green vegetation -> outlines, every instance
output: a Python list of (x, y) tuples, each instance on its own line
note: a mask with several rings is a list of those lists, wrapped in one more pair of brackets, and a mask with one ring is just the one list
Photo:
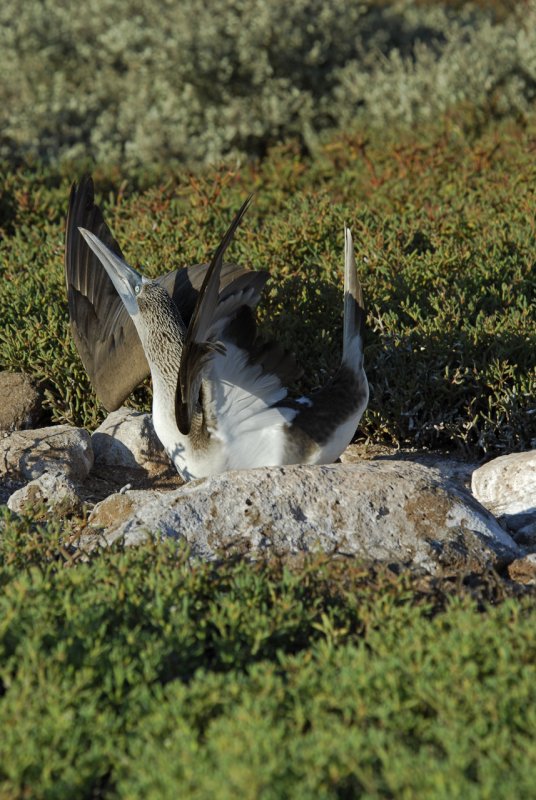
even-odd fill
[[(358, 436), (402, 445), (453, 448), (474, 458), (536, 446), (535, 93), (536, 3), (482, 0), (469, 8), (462, 0), (397, 2), (223, 0), (216, 5), (199, 0), (130, 2), (90, 0), (75, 10), (54, 0), (5, 1), (0, 6), (0, 306), (0, 369), (26, 370), (42, 384), (48, 418), (94, 428), (104, 418), (70, 338), (63, 273), (63, 229), (70, 183), (84, 169), (92, 169), (107, 218), (129, 261), (152, 275), (207, 259), (245, 195), (255, 188), (257, 197), (232, 246), (229, 257), (273, 276), (259, 311), (261, 329), (295, 351), (306, 372), (293, 388), (307, 392), (326, 380), (341, 355), (343, 223), (351, 226), (368, 308), (366, 365), (373, 392)], [(448, 581), (402, 576), (350, 561), (194, 564), (183, 551), (158, 540), (129, 552), (118, 547), (84, 556), (75, 546), (85, 521), (13, 517), (0, 508), (0, 800), (95, 798), (267, 798), (468, 799), (533, 798), (536, 766), (536, 595), (494, 574)], [(149, 408), (150, 384), (135, 391), (133, 405)]]
[[(256, 187), (258, 196), (231, 248), (230, 257), (252, 268), (268, 269), (273, 279), (261, 310), (262, 327), (296, 353), (306, 372), (297, 389), (307, 391), (325, 380), (340, 358), (343, 223), (352, 227), (369, 312), (366, 363), (373, 394), (361, 427), (361, 436), (416, 446), (455, 447), (473, 456), (528, 448), (536, 437), (536, 319), (534, 249), (535, 167), (533, 151), (534, 128), (505, 121), (488, 126), (481, 134), (468, 140), (450, 119), (421, 128), (417, 145), (414, 134), (365, 137), (364, 132), (333, 137), (311, 160), (291, 144), (273, 149), (266, 159), (240, 170), (212, 169), (196, 177), (185, 171), (139, 173), (127, 183), (119, 170), (97, 174), (111, 225), (130, 262), (141, 265), (152, 275), (187, 264), (206, 260), (246, 193)], [(25, 369), (43, 382), (51, 419), (95, 427), (102, 416), (69, 334), (62, 267), (63, 228), (70, 180), (48, 170), (12, 170), (6, 166), (0, 176), (2, 187), (0, 259), (0, 368)], [(136, 394), (137, 404), (148, 408), (147, 388)]]
[(10, 158), (40, 157), (60, 162), (91, 156), (100, 164), (120, 161), (131, 166), (174, 162), (211, 163), (223, 156), (264, 155), (268, 146), (291, 135), (300, 139), (302, 146), (314, 152), (323, 131), (349, 127), (364, 121), (378, 129), (390, 124), (410, 126), (419, 121), (432, 120), (447, 110), (470, 109), (470, 125), (512, 114), (524, 119), (535, 97), (536, 2), (484, 2), (470, 9), (461, 3), (359, 2), (352, 0), (214, 0), (118, 2), (114, 0), (87, 0), (73, 13), (70, 5), (52, 0), (3, 0), (0, 10), (0, 155)]
[(130, 550), (100, 553), (77, 565), (58, 529), (6, 521), (0, 546), (0, 796), (4, 798), (176, 798), (252, 798), (531, 797), (536, 759), (536, 629), (534, 625), (534, 597), (505, 599), (505, 585), (493, 575), (467, 586), (397, 577), (346, 563), (313, 562), (300, 565), (227, 563), (192, 566), (174, 547), (159, 543)]

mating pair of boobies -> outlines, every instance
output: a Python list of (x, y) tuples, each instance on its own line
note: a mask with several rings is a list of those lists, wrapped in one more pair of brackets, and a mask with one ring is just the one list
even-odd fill
[(86, 178), (72, 188), (66, 230), (65, 266), (69, 312), (75, 343), (99, 399), (109, 411), (115, 410), (150, 371), (153, 387), (152, 422), (157, 435), (181, 476), (186, 480), (216, 474), (227, 470), (293, 464), (318, 464), (334, 462), (350, 442), (368, 402), (369, 389), (363, 362), (364, 309), (350, 230), (345, 227), (344, 313), (343, 352), (341, 364), (329, 382), (310, 396), (292, 400), (285, 385), (299, 374), (293, 358), (274, 342), (262, 342), (257, 335), (253, 312), (268, 276), (223, 262), (223, 257), (252, 198), (243, 204), (216, 250), (210, 264), (193, 266), (150, 280), (128, 265), (94, 201), (92, 179)]

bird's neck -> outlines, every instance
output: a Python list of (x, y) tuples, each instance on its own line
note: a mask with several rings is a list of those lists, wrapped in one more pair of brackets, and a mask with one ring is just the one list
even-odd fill
[(165, 447), (167, 445), (160, 432), (166, 429), (168, 438), (176, 428), (175, 413), (175, 399), (181, 358), (186, 330), (181, 317), (171, 300), (161, 297), (158, 306), (151, 309), (151, 314), (146, 316), (142, 312), (139, 329), (140, 336), (145, 354), (150, 368), (153, 387), (153, 419), (156, 431)]
[(178, 311), (170, 302), (161, 315), (153, 311), (150, 318), (150, 323), (144, 326), (142, 342), (150, 368), (153, 387), (153, 426), (158, 437), (179, 472), (187, 479), (196, 476), (194, 469), (195, 454), (199, 451), (206, 451), (209, 444), (209, 438), (201, 408), (196, 409), (193, 416), (191, 429), (188, 435), (181, 434), (178, 428), (176, 418), (176, 395), (180, 364), (186, 333), (186, 329)]

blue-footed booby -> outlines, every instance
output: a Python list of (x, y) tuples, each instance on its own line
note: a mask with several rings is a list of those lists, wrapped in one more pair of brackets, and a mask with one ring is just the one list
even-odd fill
[[(153, 424), (157, 434), (179, 473), (187, 480), (235, 469), (303, 463), (314, 464), (334, 462), (351, 440), (368, 402), (368, 385), (363, 362), (364, 309), (350, 230), (345, 227), (343, 360), (331, 380), (321, 389), (296, 401), (289, 398), (285, 383), (295, 370), (293, 359), (274, 343), (259, 343), (251, 310), (258, 301), (266, 277), (262, 274), (223, 264), (224, 255), (249, 204), (250, 197), (236, 215), (207, 267), (193, 268), (155, 280), (147, 279), (126, 262), (103, 220), (86, 185), (84, 207), (92, 209), (93, 216), (86, 214), (91, 226), (83, 225), (84, 213), (76, 213), (77, 188), (73, 189), (67, 229), (66, 266), (68, 293), (74, 264), (82, 265), (80, 272), (89, 274), (96, 266), (90, 252), (104, 268), (106, 292), (93, 292), (91, 307), (102, 319), (97, 342), (104, 341), (103, 350), (91, 365), (90, 377), (97, 375), (97, 395), (108, 393), (118, 405), (150, 368), (153, 387)], [(76, 303), (69, 301), (72, 326), (89, 351), (95, 345), (86, 314), (81, 320), (76, 317)], [(121, 388), (115, 388), (114, 367), (104, 363), (106, 352), (130, 362), (129, 346), (137, 353), (131, 372), (121, 364)], [(75, 245), (75, 225), (89, 248), (82, 258), (82, 239)], [(87, 298), (79, 277), (77, 293)]]
[[(129, 395), (151, 372), (135, 326), (105, 269), (80, 235), (79, 228), (83, 227), (93, 233), (121, 259), (121, 250), (106, 224), (101, 209), (94, 203), (94, 190), (92, 178), (87, 175), (71, 188), (66, 225), (65, 256), (65, 274), (69, 314), (74, 341), (96, 394), (103, 406), (110, 412), (119, 408)], [(253, 338), (255, 331), (255, 322), (252, 309), (258, 304), (268, 273), (248, 271), (234, 264), (223, 263), (220, 279), (220, 301), (232, 305), (230, 297), (244, 298), (244, 305), (234, 304), (233, 314), (238, 313), (242, 324), (248, 326)], [(199, 264), (165, 274), (156, 280), (171, 296), (185, 324), (189, 323), (208, 264)], [(278, 365), (283, 371), (281, 380), (291, 380), (297, 368), (289, 354), (285, 357), (280, 347)]]

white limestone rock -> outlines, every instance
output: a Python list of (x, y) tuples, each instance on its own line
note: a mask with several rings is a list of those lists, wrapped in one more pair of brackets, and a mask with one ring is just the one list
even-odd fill
[(169, 460), (154, 430), (151, 415), (134, 411), (126, 407), (122, 407), (109, 414), (105, 421), (92, 433), (91, 440), (97, 466), (115, 466), (129, 468), (141, 467), (150, 472), (161, 468), (163, 464), (169, 464)]
[(509, 562), (521, 554), (516, 544), (492, 516), (464, 490), (437, 477), (437, 473), (420, 465), (391, 461), (376, 461), (357, 464), (277, 467), (231, 472), (192, 482), (172, 492), (134, 491), (112, 496), (96, 506), (90, 517), (90, 525), (103, 528), (107, 544), (123, 537), (125, 544), (138, 544), (152, 533), (188, 542), (193, 556), (205, 559), (215, 559), (230, 551), (254, 555), (266, 552), (282, 555), (318, 551), (411, 566), (432, 573), (453, 574), (465, 571), (477, 571)]
[(64, 515), (81, 514), (83, 506), (82, 501), (73, 482), (62, 474), (45, 472), (40, 476), (12, 494), (7, 501), (8, 508), (15, 513), (30, 513), (37, 507), (42, 506), (46, 507), (47, 512)]
[(72, 480), (80, 482), (86, 479), (93, 464), (93, 455), (90, 436), (86, 430), (65, 425), (59, 425), (34, 430), (10, 432), (0, 436), (0, 476), (6, 476), (11, 479), (26, 481), (33, 480), (47, 472), (61, 473)]
[(470, 489), (472, 472), (476, 469), (477, 464), (447, 454), (430, 451), (420, 451), (413, 449), (401, 450), (381, 445), (368, 444), (366, 445), (351, 443), (340, 457), (341, 463), (361, 463), (365, 460), (383, 461), (402, 461), (409, 463), (419, 464), (432, 470), (439, 480), (447, 480), (465, 489)]
[(472, 492), (476, 499), (512, 530), (516, 531), (526, 527), (536, 520), (536, 449), (520, 453), (515, 453), (499, 457), (485, 464), (473, 473), (471, 486)]

